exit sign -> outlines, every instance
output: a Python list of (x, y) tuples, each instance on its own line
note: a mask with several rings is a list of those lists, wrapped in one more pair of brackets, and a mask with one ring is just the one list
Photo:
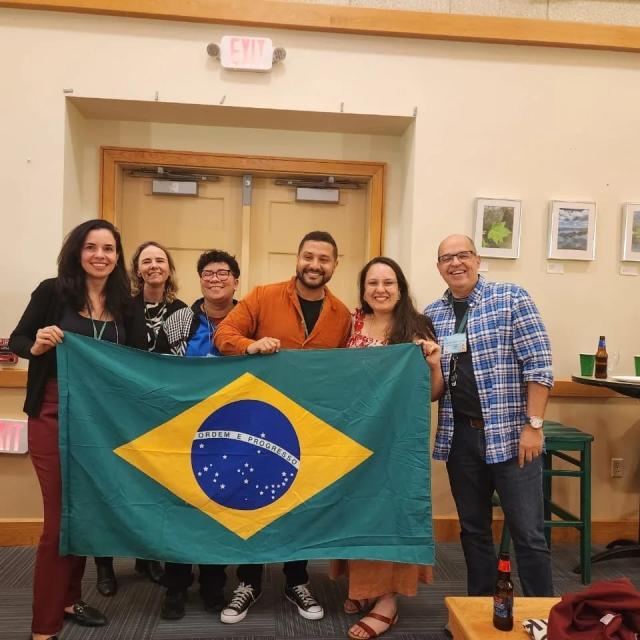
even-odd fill
[(28, 448), (28, 429), (26, 420), (16, 420), (0, 419), (0, 453), (23, 454), (27, 452)]
[(263, 72), (271, 70), (273, 62), (273, 46), (271, 38), (242, 36), (223, 36), (220, 45), (220, 63), (225, 68), (233, 70), (243, 70)]

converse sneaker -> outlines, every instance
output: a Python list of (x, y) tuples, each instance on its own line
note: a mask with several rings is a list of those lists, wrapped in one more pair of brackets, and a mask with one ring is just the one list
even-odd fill
[(250, 607), (257, 601), (261, 594), (261, 590), (257, 590), (251, 585), (247, 585), (240, 583), (234, 591), (230, 602), (221, 612), (220, 618), (222, 623), (233, 624), (239, 622), (245, 618)]
[(324, 611), (321, 605), (315, 599), (307, 583), (290, 588), (288, 586), (285, 590), (285, 597), (290, 601), (297, 606), (299, 614), (303, 617), (310, 620), (317, 620), (322, 619), (324, 615)]

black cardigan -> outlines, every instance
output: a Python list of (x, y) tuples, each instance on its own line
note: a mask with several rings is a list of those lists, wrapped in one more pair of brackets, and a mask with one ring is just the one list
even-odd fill
[(32, 417), (38, 417), (47, 380), (52, 376), (56, 366), (55, 348), (39, 356), (34, 356), (29, 352), (35, 341), (35, 336), (38, 330), (43, 327), (58, 324), (63, 313), (63, 307), (56, 290), (56, 278), (51, 278), (41, 282), (33, 292), (29, 303), (21, 318), (9, 339), (10, 349), (21, 357), (29, 360), (26, 397), (24, 408), (25, 413)]
[[(33, 292), (29, 303), (16, 327), (9, 338), (10, 349), (21, 357), (29, 360), (26, 394), (24, 412), (31, 417), (37, 417), (40, 412), (46, 384), (49, 379), (54, 376), (57, 362), (56, 357), (56, 350), (52, 349), (39, 356), (33, 356), (30, 351), (35, 341), (37, 331), (43, 327), (59, 324), (65, 310), (65, 306), (61, 300), (57, 288), (57, 278), (50, 278), (41, 282)], [(124, 331), (126, 337), (129, 332), (131, 314), (127, 313), (124, 318)]]
[[(143, 294), (141, 293), (133, 298), (133, 303), (131, 307), (131, 314), (127, 328), (127, 344), (137, 349), (144, 350), (148, 350), (146, 321), (145, 316), (145, 306)], [(187, 306), (182, 300), (176, 299), (172, 302), (167, 304), (165, 318), (179, 309)]]

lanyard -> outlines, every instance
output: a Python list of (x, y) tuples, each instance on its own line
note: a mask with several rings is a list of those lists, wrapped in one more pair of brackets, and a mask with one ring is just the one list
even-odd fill
[(469, 312), (469, 308), (467, 306), (467, 311), (466, 309), (465, 313), (460, 322), (460, 324), (455, 332), (456, 333), (465, 333), (468, 319)]
[(103, 325), (99, 332), (98, 331), (94, 320), (91, 311), (90, 305), (88, 303), (87, 305), (93, 329), (93, 339), (101, 340), (105, 330), (107, 322), (106, 320), (103, 321)]
[[(458, 362), (459, 352), (452, 355), (450, 363), (449, 382), (449, 387), (456, 387), (458, 376)], [(468, 305), (466, 310), (455, 333), (458, 334), (466, 334), (466, 328), (468, 320), (469, 310)]]
[(98, 331), (94, 320), (91, 316), (91, 320), (93, 328), (93, 335), (94, 339), (101, 340), (104, 333), (106, 327), (107, 321), (103, 321), (103, 324), (99, 332)]

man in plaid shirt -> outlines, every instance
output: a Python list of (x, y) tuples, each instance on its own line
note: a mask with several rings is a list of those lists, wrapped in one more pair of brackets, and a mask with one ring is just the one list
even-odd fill
[(478, 274), (480, 261), (472, 240), (464, 235), (453, 235), (444, 239), (439, 246), (437, 268), (449, 287), (444, 295), (426, 308), (425, 313), (432, 319), (442, 351), (442, 367), (447, 389), (439, 405), (439, 421), (433, 458), (446, 461), (450, 484), (461, 524), (461, 540), (467, 566), (469, 596), (492, 595), (497, 575), (497, 561), (492, 536), (492, 493), (497, 491), (514, 544), (521, 584), (525, 596), (553, 596), (549, 548), (545, 540), (542, 484), (543, 416), (553, 380), (550, 343), (538, 310), (527, 292), (515, 284), (488, 282)]

